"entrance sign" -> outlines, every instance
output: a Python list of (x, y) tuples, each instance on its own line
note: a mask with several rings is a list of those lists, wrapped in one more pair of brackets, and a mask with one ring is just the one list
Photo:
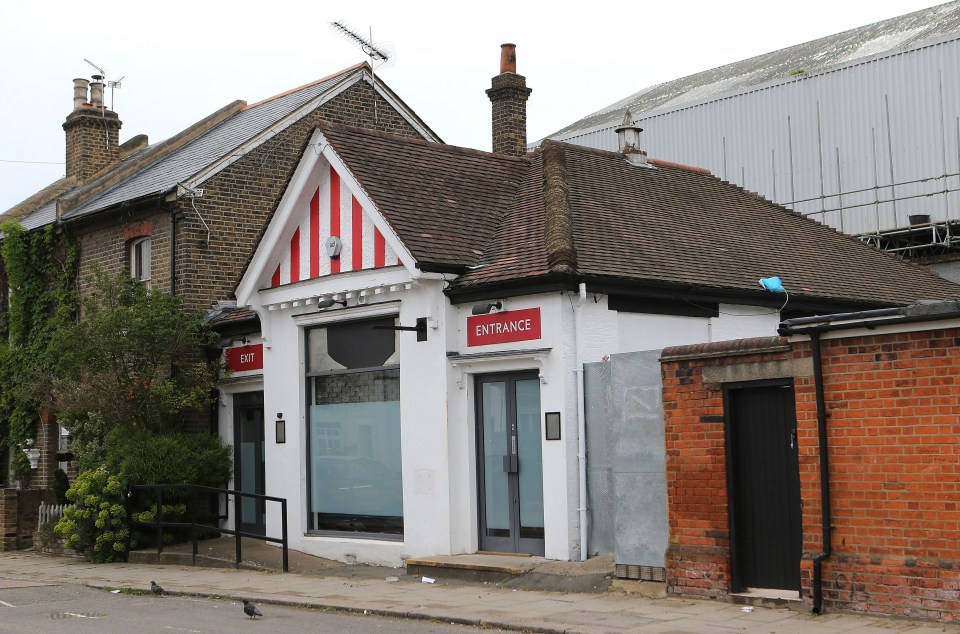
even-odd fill
[(467, 346), (477, 346), (540, 339), (541, 335), (540, 309), (539, 307), (514, 311), (508, 311), (484, 315), (472, 316), (467, 318)]
[(226, 364), (228, 369), (235, 372), (239, 371), (258, 370), (263, 368), (263, 348), (262, 344), (256, 344), (230, 348), (226, 352)]

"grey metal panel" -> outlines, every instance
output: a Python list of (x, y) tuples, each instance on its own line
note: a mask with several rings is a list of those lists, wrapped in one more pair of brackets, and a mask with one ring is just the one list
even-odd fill
[(645, 88), (552, 134), (551, 138), (567, 138), (598, 126), (616, 126), (622, 120), (624, 111), (628, 109), (635, 115), (652, 111), (674, 109), (679, 106), (744, 91), (767, 82), (779, 80), (801, 69), (810, 75), (860, 59), (915, 47), (919, 44), (960, 33), (960, 2), (955, 1), (867, 25), (680, 78)]
[[(651, 157), (704, 167), (720, 177), (845, 232), (857, 235), (906, 226), (910, 215), (929, 214), (934, 222), (960, 218), (960, 192), (960, 160), (960, 83), (955, 69), (960, 67), (960, 38), (952, 37), (911, 49), (866, 60), (816, 74), (800, 75), (708, 101), (644, 114), (634, 119), (644, 129), (643, 144)], [(612, 126), (569, 137), (568, 141), (612, 151), (617, 140)]]
[(347, 76), (342, 74), (285, 95), (255, 105), (238, 113), (174, 152), (120, 183), (113, 188), (70, 211), (64, 218), (73, 218), (85, 215), (124, 201), (172, 190), (178, 182), (182, 182), (217, 160), (228, 155), (244, 143), (343, 80)]
[(617, 563), (664, 567), (668, 538), (664, 437), (659, 350), (612, 355), (609, 362), (585, 365), (585, 408), (587, 431), (588, 502), (590, 511), (590, 553), (613, 554)]

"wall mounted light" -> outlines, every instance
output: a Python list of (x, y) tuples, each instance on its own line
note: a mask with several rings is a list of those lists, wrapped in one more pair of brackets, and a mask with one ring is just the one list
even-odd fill
[(285, 420), (283, 420), (283, 413), (277, 413), (277, 418), (275, 430), (276, 440), (276, 444), (281, 444), (285, 443)]
[(222, 339), (218, 345), (222, 349), (230, 348), (236, 343), (246, 344), (250, 341), (244, 336), (243, 337), (237, 338)]
[(547, 412), (545, 415), (545, 440), (561, 440), (561, 416), (560, 412)]
[(497, 309), (498, 311), (502, 309), (502, 303), (498, 301), (494, 303), (490, 303), (476, 304), (472, 307), (472, 315), (481, 315), (490, 313), (493, 308)]
[(324, 309), (329, 308), (335, 304), (341, 305), (345, 307), (347, 306), (347, 302), (344, 300), (337, 300), (331, 297), (330, 297), (317, 301), (317, 309)]

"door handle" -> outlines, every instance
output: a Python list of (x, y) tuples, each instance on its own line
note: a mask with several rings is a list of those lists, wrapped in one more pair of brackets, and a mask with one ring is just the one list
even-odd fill
[(791, 450), (796, 448), (797, 440), (797, 433), (796, 429), (792, 429), (790, 435), (790, 446)]
[(518, 472), (518, 459), (517, 455), (503, 455), (503, 468), (504, 472), (509, 473), (514, 473)]

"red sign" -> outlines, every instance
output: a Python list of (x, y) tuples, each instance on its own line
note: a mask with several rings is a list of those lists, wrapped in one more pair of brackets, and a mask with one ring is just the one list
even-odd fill
[(467, 317), (467, 346), (476, 346), (539, 339), (541, 335), (540, 308), (535, 308)]
[(228, 369), (232, 371), (239, 371), (258, 370), (263, 368), (263, 348), (262, 344), (256, 344), (230, 348), (226, 349), (226, 364)]

